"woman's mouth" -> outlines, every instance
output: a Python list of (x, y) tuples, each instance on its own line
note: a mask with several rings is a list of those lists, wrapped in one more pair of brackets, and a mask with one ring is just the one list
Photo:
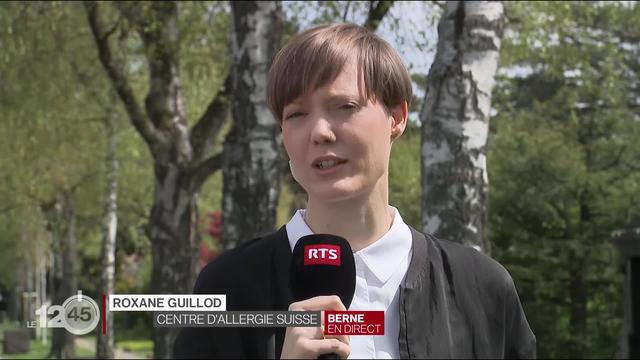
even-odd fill
[(330, 168), (335, 166), (340, 163), (339, 162), (335, 160), (323, 160), (325, 161), (320, 161), (316, 166), (317, 168), (322, 169)]
[(347, 162), (348, 161), (338, 158), (328, 158), (324, 159), (319, 159), (315, 161), (314, 160), (313, 167), (320, 170), (328, 170), (339, 166)]

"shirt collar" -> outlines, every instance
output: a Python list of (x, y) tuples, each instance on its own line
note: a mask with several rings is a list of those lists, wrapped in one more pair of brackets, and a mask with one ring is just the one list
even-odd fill
[[(365, 248), (354, 253), (354, 256), (361, 259), (366, 269), (374, 275), (380, 282), (385, 283), (397, 270), (397, 266), (408, 254), (411, 249), (412, 243), (411, 232), (409, 228), (404, 222), (398, 211), (395, 207), (391, 207), (395, 214), (391, 228), (379, 239)], [(304, 236), (313, 234), (313, 232), (306, 223), (303, 217), (305, 210), (297, 210), (291, 220), (286, 224), (286, 228), (290, 246), (292, 250), (299, 239)]]

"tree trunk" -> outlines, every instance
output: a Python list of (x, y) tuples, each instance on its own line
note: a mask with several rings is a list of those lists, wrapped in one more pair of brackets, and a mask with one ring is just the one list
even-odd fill
[[(27, 250), (25, 257), (24, 270), (22, 270), (25, 293), (23, 296), (24, 304), (24, 308), (23, 310), (25, 321), (31, 321), (35, 319), (34, 311), (37, 309), (37, 304), (35, 304), (33, 295), (35, 290), (33, 273), (34, 265), (32, 254)], [(29, 331), (29, 336), (33, 339), (35, 339), (37, 335), (37, 329), (30, 328)], [(27, 237), (30, 236), (25, 232), (21, 232), (21, 241), (24, 243), (28, 241)]]
[(591, 248), (595, 247), (594, 239), (602, 239), (593, 231), (593, 211), (591, 205), (592, 199), (589, 189), (591, 177), (596, 173), (593, 162), (592, 150), (593, 142), (597, 139), (592, 130), (592, 124), (583, 120), (582, 126), (584, 130), (578, 138), (578, 142), (582, 145), (584, 153), (584, 164), (587, 171), (584, 187), (577, 199), (579, 208), (578, 239), (581, 248), (573, 248), (572, 260), (569, 266), (569, 304), (570, 308), (569, 327), (571, 334), (569, 338), (568, 355), (573, 358), (583, 358), (587, 355), (588, 343), (588, 333), (587, 324), (588, 318), (589, 286), (586, 275), (591, 273), (589, 269), (589, 263)]
[(491, 103), (491, 93), (497, 68), (503, 28), (503, 5), (499, 2), (458, 2), (450, 1), (438, 25), (439, 38), (437, 52), (429, 73), (424, 106), (420, 115), (422, 126), (422, 138), (423, 230), (440, 237), (468, 245), (489, 253), (490, 248), (486, 235), (488, 191), (488, 179), (486, 163), (487, 144)]
[(585, 258), (576, 258), (571, 266), (569, 286), (570, 310), (569, 325), (571, 332), (569, 351), (567, 355), (573, 358), (585, 358), (585, 353), (587, 336), (587, 302), (588, 298), (587, 287), (585, 276)]
[(20, 322), (22, 320), (20, 314), (21, 305), (20, 304), (21, 299), (23, 290), (22, 285), (20, 281), (16, 281), (16, 285), (13, 288), (9, 293), (8, 300), (8, 305), (7, 312), (9, 321), (16, 321)]
[(280, 1), (246, 1), (244, 2), (231, 2), (233, 25), (232, 41), (233, 47), (232, 87), (233, 91), (232, 112), (232, 127), (225, 140), (223, 167), (223, 243), (226, 250), (260, 235), (273, 230), (275, 225), (277, 204), (280, 190), (281, 165), (282, 161), (279, 126), (270, 113), (266, 103), (266, 80), (271, 61), (279, 45), (283, 26), (283, 16)]
[[(36, 298), (35, 305), (37, 309), (47, 302), (47, 293), (46, 289), (47, 283), (46, 278), (47, 256), (46, 248), (42, 247), (35, 252), (34, 265), (35, 290), (36, 294)], [(40, 340), (44, 340), (46, 336), (46, 328), (36, 327), (36, 338)]]
[[(187, 126), (183, 97), (180, 85), (179, 62), (180, 37), (178, 22), (178, 4), (175, 0), (145, 4), (130, 2), (113, 3), (142, 38), (149, 67), (149, 89), (143, 108), (137, 100), (126, 74), (109, 39), (115, 32), (113, 25), (108, 24), (101, 7), (110, 5), (99, 2), (85, 2), (88, 19), (98, 50), (99, 59), (124, 105), (132, 124), (146, 142), (154, 159), (154, 197), (147, 230), (152, 246), (152, 267), (151, 292), (156, 294), (191, 293), (197, 275), (199, 238), (198, 229), (197, 197), (203, 182), (221, 166), (221, 154), (210, 154), (216, 137), (224, 122), (227, 112), (227, 100), (229, 81), (225, 81), (225, 87), (214, 97), (201, 117), (191, 129)], [(153, 328), (154, 358), (169, 358), (178, 328)]]
[[(174, 163), (162, 164), (156, 161), (155, 166), (156, 183), (154, 201), (150, 219), (150, 237), (152, 242), (153, 268), (151, 283), (152, 294), (167, 294), (176, 293), (183, 294), (190, 293), (196, 278), (198, 261), (197, 252), (200, 240), (198, 233), (197, 193), (190, 189), (188, 179), (179, 169), (178, 165)], [(175, 328), (154, 328), (153, 336), (154, 344), (154, 358), (167, 358), (171, 356), (173, 343), (179, 329)]]
[[(54, 266), (58, 267), (56, 272), (61, 276), (56, 279), (56, 288), (54, 292), (53, 301), (53, 305), (62, 305), (66, 299), (73, 295), (77, 295), (77, 281), (75, 265), (76, 263), (76, 237), (75, 233), (76, 219), (75, 205), (72, 196), (67, 192), (61, 192), (59, 199), (59, 203), (62, 208), (62, 219), (66, 226), (65, 234), (59, 237), (60, 247), (59, 246), (60, 262)], [(75, 345), (74, 347), (75, 336), (63, 328), (54, 328), (53, 332), (50, 352), (50, 356), (60, 359), (64, 359), (75, 358)]]
[[(118, 164), (116, 156), (115, 121), (112, 115), (108, 115), (105, 121), (107, 144), (106, 166), (107, 172), (106, 171), (107, 186), (105, 196), (105, 203), (103, 225), (103, 237), (101, 263), (101, 292), (105, 294), (115, 294), (115, 269), (117, 219), (117, 182)], [(114, 331), (113, 316), (112, 312), (106, 311), (106, 318), (102, 319), (102, 322), (106, 322), (106, 331), (104, 335), (102, 334), (97, 335), (96, 354), (97, 359), (114, 358)]]

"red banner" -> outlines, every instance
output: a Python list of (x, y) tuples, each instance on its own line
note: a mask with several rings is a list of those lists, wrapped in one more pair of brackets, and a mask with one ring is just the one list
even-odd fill
[(325, 335), (384, 335), (384, 311), (324, 311), (324, 331)]

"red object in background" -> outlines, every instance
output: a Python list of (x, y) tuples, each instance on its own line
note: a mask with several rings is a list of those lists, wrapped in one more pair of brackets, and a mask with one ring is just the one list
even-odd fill
[(219, 253), (215, 250), (210, 249), (205, 243), (201, 243), (200, 246), (199, 250), (200, 268), (201, 269), (205, 266), (210, 262), (215, 259), (218, 254)]
[(208, 221), (207, 228), (207, 232), (212, 238), (220, 239), (222, 232), (222, 212), (220, 211), (213, 212), (207, 213), (206, 218)]
[(106, 335), (106, 328), (107, 324), (106, 309), (107, 306), (106, 301), (106, 295), (104, 292), (102, 295), (102, 306), (101, 310), (102, 320), (102, 334), (103, 336)]
[[(206, 234), (210, 236), (217, 242), (219, 241), (222, 234), (222, 215), (221, 211), (216, 211), (207, 213), (204, 218), (206, 230)], [(206, 243), (202, 242), (199, 248), (200, 270), (207, 264), (216, 258), (219, 253), (218, 251), (209, 247)]]

